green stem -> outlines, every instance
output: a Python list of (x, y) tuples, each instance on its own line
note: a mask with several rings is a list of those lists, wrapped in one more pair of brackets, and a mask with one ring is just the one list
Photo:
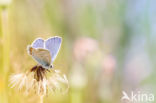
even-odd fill
[(6, 7), (2, 9), (1, 14), (2, 29), (2, 34), (3, 48), (3, 70), (5, 77), (9, 69), (10, 59), (10, 39), (9, 34), (8, 30), (9, 32), (8, 25), (8, 12), (7, 7)]

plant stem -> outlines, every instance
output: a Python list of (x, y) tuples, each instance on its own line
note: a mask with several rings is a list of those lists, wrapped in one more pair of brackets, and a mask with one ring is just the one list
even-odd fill
[(39, 103), (43, 103), (43, 101), (44, 95), (40, 95), (40, 99)]
[(10, 38), (8, 26), (9, 25), (8, 20), (8, 9), (6, 6), (4, 9), (3, 7), (1, 11), (1, 15), (2, 29), (2, 33), (3, 47), (3, 69), (4, 75), (6, 75), (9, 69), (10, 60), (9, 62), (10, 58)]
[[(7, 85), (7, 76), (8, 76), (7, 74), (9, 69), (10, 61), (10, 38), (8, 26), (9, 26), (8, 19), (8, 6), (5, 6), (1, 7), (0, 5), (0, 17), (1, 27), (2, 33), (1, 31), (2, 36), (1, 34), (2, 40), (2, 71), (4, 79), (4, 85)], [(6, 88), (8, 86), (4, 86), (6, 87), (3, 90), (4, 95), (2, 96), (4, 96), (3, 99), (5, 100), (1, 100), (4, 102), (2, 103), (8, 103), (7, 92), (7, 88)]]

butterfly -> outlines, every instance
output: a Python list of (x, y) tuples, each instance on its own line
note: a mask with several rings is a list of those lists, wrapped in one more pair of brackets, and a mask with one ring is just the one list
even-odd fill
[(39, 38), (35, 39), (31, 45), (28, 45), (27, 50), (29, 55), (31, 55), (34, 60), (43, 67), (43, 68), (48, 69), (53, 67), (52, 63), (53, 63), (59, 51), (61, 45), (62, 39), (61, 37), (55, 36), (56, 37), (51, 37), (46, 40), (44, 40), (41, 38)]

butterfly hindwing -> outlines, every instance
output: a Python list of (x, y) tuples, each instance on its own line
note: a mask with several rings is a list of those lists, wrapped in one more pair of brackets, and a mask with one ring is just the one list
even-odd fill
[(45, 42), (45, 49), (49, 50), (51, 55), (51, 61), (53, 62), (55, 59), (57, 55), (61, 45), (62, 40), (61, 37), (54, 37), (47, 39)]
[(36, 49), (32, 47), (29, 47), (28, 50), (29, 54), (32, 55), (33, 58), (40, 64), (46, 68), (48, 68), (50, 66), (51, 62), (51, 55), (49, 51), (45, 49), (40, 48)]

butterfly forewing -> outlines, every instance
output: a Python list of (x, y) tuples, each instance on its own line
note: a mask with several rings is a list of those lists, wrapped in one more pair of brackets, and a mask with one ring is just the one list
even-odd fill
[(35, 40), (34, 41), (32, 44), (32, 47), (35, 48), (44, 48), (44, 40), (42, 38), (38, 38)]
[(52, 63), (55, 59), (57, 55), (60, 48), (62, 39), (59, 37), (54, 37), (47, 39), (45, 42), (45, 49), (48, 49), (50, 51), (51, 57), (51, 59)]

